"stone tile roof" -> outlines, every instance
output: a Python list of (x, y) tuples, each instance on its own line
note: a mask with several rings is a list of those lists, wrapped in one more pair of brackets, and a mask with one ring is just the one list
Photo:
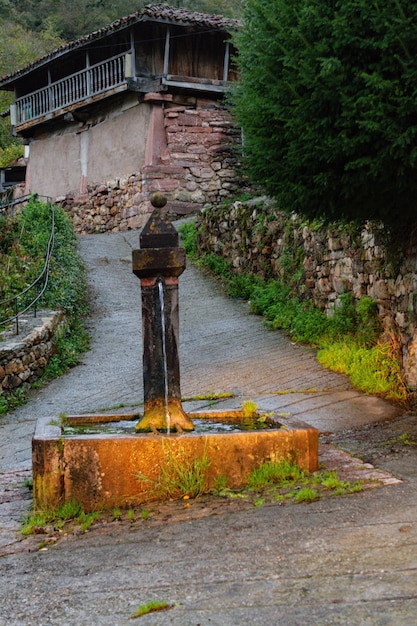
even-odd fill
[(148, 5), (134, 13), (116, 20), (110, 24), (72, 42), (67, 43), (30, 64), (8, 75), (0, 77), (0, 89), (10, 87), (12, 90), (12, 83), (17, 79), (60, 56), (82, 47), (97, 39), (108, 36), (136, 23), (146, 21), (153, 21), (171, 24), (200, 26), (204, 29), (220, 30), (229, 32), (237, 29), (238, 21), (218, 15), (212, 15), (191, 11), (181, 8), (173, 8), (165, 4), (158, 5)]

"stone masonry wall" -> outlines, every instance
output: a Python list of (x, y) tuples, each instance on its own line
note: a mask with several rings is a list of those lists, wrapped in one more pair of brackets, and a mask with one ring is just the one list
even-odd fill
[(298, 291), (300, 295), (313, 300), (316, 305), (330, 314), (339, 303), (341, 294), (348, 292), (357, 300), (364, 296), (369, 296), (377, 302), (379, 314), (387, 334), (394, 333), (401, 346), (403, 370), (406, 381), (411, 388), (417, 389), (417, 248), (412, 248), (401, 258), (392, 258), (386, 253), (381, 241), (381, 232), (365, 229), (361, 232), (348, 232), (344, 228), (315, 229), (293, 216), (288, 216), (277, 211), (269, 200), (262, 198), (245, 203), (236, 202), (227, 207), (219, 206), (204, 210), (198, 220), (200, 231), (199, 243), (202, 250), (219, 254), (230, 260), (237, 273), (245, 270), (256, 273), (266, 278), (275, 278), (285, 281), (290, 274), (299, 273)]
[(116, 179), (88, 188), (87, 193), (82, 195), (68, 195), (59, 201), (70, 216), (77, 232), (83, 234), (110, 231), (122, 231), (143, 226), (151, 210), (149, 199), (153, 192), (160, 191), (168, 197), (167, 209), (174, 215), (183, 215), (199, 210), (207, 203), (215, 203), (233, 194), (241, 184), (236, 173), (237, 158), (234, 151), (240, 140), (240, 133), (233, 126), (228, 112), (215, 103), (203, 107), (167, 106), (163, 109), (164, 141), (156, 163), (146, 164), (126, 179)]
[(26, 324), (22, 323), (21, 333), (16, 336), (10, 332), (2, 334), (2, 340), (0, 344), (0, 395), (10, 393), (21, 387), (27, 387), (41, 376), (50, 358), (55, 352), (56, 335), (60, 328), (66, 323), (62, 314), (58, 312), (47, 312), (32, 319), (29, 330), (25, 333)]

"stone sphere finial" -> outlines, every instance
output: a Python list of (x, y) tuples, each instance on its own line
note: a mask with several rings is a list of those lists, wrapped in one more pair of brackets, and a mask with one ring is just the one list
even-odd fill
[(154, 208), (162, 208), (166, 205), (167, 201), (167, 198), (163, 194), (159, 192), (156, 192), (151, 195), (150, 200), (151, 203)]

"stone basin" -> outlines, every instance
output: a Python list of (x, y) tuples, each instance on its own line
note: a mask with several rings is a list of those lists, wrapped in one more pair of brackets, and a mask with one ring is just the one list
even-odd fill
[[(86, 512), (117, 507), (126, 508), (158, 499), (154, 486), (161, 472), (161, 465), (168, 454), (184, 462), (207, 457), (209, 464), (206, 475), (207, 490), (213, 489), (220, 476), (230, 488), (244, 487), (251, 471), (262, 463), (286, 458), (295, 461), (301, 468), (310, 472), (318, 470), (318, 430), (297, 419), (268, 413), (269, 428), (262, 430), (236, 430), (229, 432), (222, 432), (170, 434), (137, 433), (115, 434), (102, 433), (92, 434), (66, 434), (64, 429), (51, 416), (38, 419), (32, 444), (33, 458), (33, 486), (35, 510), (53, 509), (64, 502), (75, 501), (81, 504)], [(137, 414), (125, 415), (104, 415), (70, 416), (65, 418), (66, 425), (78, 426), (130, 420), (134, 423), (138, 418)], [(217, 420), (244, 420), (241, 410), (225, 412), (218, 411), (187, 413), (190, 419)]]

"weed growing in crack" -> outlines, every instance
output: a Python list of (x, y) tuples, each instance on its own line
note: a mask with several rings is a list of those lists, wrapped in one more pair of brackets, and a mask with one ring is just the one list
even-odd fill
[(143, 482), (151, 485), (153, 493), (156, 499), (166, 500), (170, 499), (174, 500), (187, 496), (191, 498), (197, 498), (207, 491), (207, 472), (210, 462), (206, 453), (200, 458), (189, 459), (182, 451), (175, 451), (169, 447), (165, 447), (160, 462), (160, 472), (158, 476), (153, 479), (142, 474), (138, 474), (138, 479)]
[(160, 601), (154, 600), (146, 603), (140, 606), (129, 618), (133, 619), (152, 613), (160, 611), (167, 610), (174, 606), (165, 601)]

